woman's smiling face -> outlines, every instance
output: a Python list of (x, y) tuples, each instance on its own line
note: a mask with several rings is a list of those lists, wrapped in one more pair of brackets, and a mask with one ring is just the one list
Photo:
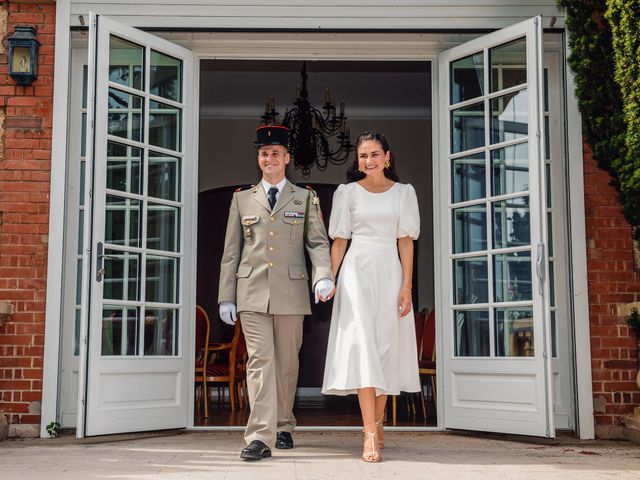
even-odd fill
[(384, 168), (385, 164), (390, 158), (390, 152), (385, 153), (382, 144), (376, 140), (366, 140), (357, 147), (358, 163), (358, 168), (367, 175), (384, 174)]

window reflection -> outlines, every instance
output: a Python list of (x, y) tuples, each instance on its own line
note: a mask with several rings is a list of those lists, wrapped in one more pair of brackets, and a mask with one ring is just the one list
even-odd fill
[(455, 351), (455, 356), (490, 356), (489, 320), (488, 310), (470, 310), (468, 311), (454, 311)]

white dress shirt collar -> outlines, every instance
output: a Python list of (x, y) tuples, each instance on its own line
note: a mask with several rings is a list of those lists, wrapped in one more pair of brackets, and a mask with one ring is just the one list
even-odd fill
[(287, 177), (283, 177), (283, 178), (278, 184), (274, 185), (273, 185), (268, 182), (263, 178), (261, 181), (264, 190), (267, 195), (269, 190), (272, 186), (275, 186), (278, 190), (276, 197), (277, 198), (282, 191), (287, 181)]

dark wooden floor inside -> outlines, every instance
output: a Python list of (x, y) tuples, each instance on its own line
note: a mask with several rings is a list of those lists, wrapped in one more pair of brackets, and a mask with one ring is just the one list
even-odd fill
[[(344, 397), (318, 395), (311, 396), (297, 396), (294, 411), (298, 426), (362, 426), (356, 394)], [(245, 426), (249, 413), (248, 406), (231, 412), (227, 395), (219, 398), (214, 387), (210, 401), (208, 418), (204, 418), (202, 406), (196, 404), (195, 415), (195, 426)], [(413, 427), (436, 426), (436, 413), (430, 398), (426, 398), (427, 418), (424, 417), (419, 394), (402, 394), (396, 398), (396, 426)], [(390, 396), (387, 405), (387, 425), (392, 426), (392, 404)]]

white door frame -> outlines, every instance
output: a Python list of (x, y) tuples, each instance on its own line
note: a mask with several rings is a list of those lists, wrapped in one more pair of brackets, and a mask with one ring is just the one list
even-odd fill
[[(580, 116), (573, 90), (573, 79), (565, 62), (567, 83), (566, 88), (567, 140), (568, 160), (571, 173), (570, 203), (571, 207), (570, 223), (572, 232), (571, 241), (573, 288), (574, 333), (576, 345), (576, 363), (578, 418), (578, 431), (581, 439), (594, 438), (590, 355), (586, 271), (586, 250), (584, 232), (584, 189), (582, 173), (582, 139), (580, 127)], [(50, 212), (50, 239), (48, 253), (47, 307), (46, 314), (43, 395), (41, 423), (41, 435), (47, 438), (46, 425), (56, 419), (58, 407), (58, 360), (60, 348), (60, 323), (62, 304), (63, 267), (62, 263), (64, 238), (63, 233), (57, 226), (64, 224), (65, 189), (62, 182), (56, 182), (51, 191)], [(68, 101), (69, 93), (70, 23), (70, 0), (58, 0), (57, 13), (54, 102), (53, 111), (53, 130), (56, 138), (67, 138)], [(229, 53), (195, 51), (194, 90), (196, 97), (199, 90), (199, 60), (213, 58), (256, 59), (265, 57), (246, 50), (251, 47), (238, 41), (235, 49), (230, 49)], [(53, 145), (51, 170), (52, 178), (66, 178), (66, 166), (67, 148), (66, 142), (57, 142)], [(437, 71), (436, 51), (430, 55), (417, 54), (392, 56), (393, 49), (388, 49), (383, 56), (370, 58), (431, 61), (433, 71)], [(433, 111), (437, 111), (437, 74), (432, 83)], [(345, 60), (358, 58), (367, 59), (362, 56), (338, 54), (335, 59)], [(193, 428), (193, 389), (190, 389), (190, 421)], [(299, 52), (283, 57), (301, 59), (310, 56)], [(442, 271), (438, 266), (440, 256), (435, 254), (435, 275)], [(434, 159), (438, 154), (438, 141), (432, 143)], [(434, 121), (432, 133), (437, 140), (439, 132)], [(175, 42), (180, 44), (189, 43), (180, 39), (181, 34), (176, 34)], [(312, 57), (320, 59), (330, 59), (316, 53)], [(434, 252), (440, 252), (440, 246), (434, 243)], [(438, 411), (442, 412), (443, 406), (439, 397)], [(434, 200), (434, 210), (439, 208), (436, 196)], [(194, 147), (198, 143), (197, 132), (194, 136)], [(440, 287), (436, 277), (436, 296)], [(442, 429), (442, 419), (438, 418), (438, 427)], [(245, 48), (245, 53), (240, 55), (238, 48)], [(439, 382), (442, 378), (442, 372), (438, 371)], [(273, 53), (274, 58), (284, 58)], [(193, 375), (193, 367), (188, 374)]]

